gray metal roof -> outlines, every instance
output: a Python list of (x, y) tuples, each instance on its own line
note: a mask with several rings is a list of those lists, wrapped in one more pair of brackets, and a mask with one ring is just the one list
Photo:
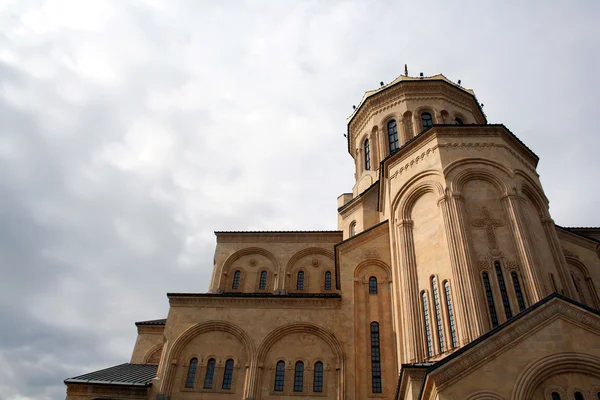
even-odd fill
[(149, 387), (153, 378), (156, 377), (157, 369), (158, 365), (144, 364), (135, 364), (126, 363), (119, 365), (71, 378), (65, 379), (64, 384), (90, 384), (113, 385), (122, 386)]
[(153, 320), (141, 321), (135, 322), (136, 327), (137, 326), (144, 325), (165, 325), (167, 320), (166, 318), (164, 319), (159, 319)]

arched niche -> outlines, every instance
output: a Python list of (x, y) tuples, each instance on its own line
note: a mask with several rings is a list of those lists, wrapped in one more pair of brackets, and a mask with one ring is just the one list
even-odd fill
[[(260, 272), (267, 270), (269, 274), (269, 281), (272, 285), (270, 289), (275, 290), (275, 283), (279, 272), (279, 268), (277, 260), (273, 254), (265, 249), (257, 247), (249, 247), (238, 251), (234, 253), (226, 259), (221, 270), (221, 275), (218, 288), (222, 291), (227, 292), (233, 291), (246, 292), (254, 292), (260, 278)], [(233, 289), (233, 285), (234, 274), (237, 270), (241, 271), (241, 281), (238, 289)]]
[[(310, 293), (316, 293), (321, 292), (323, 287), (324, 271), (334, 271), (334, 267), (333, 263), (334, 257), (333, 252), (327, 249), (316, 247), (311, 247), (299, 251), (291, 257), (286, 266), (284, 279), (285, 277), (284, 287), (289, 292), (297, 292), (297, 278), (298, 272), (303, 271), (305, 275), (304, 277), (305, 281), (303, 292)], [(331, 285), (334, 289), (336, 286), (334, 280)], [(335, 279), (335, 274), (333, 274), (332, 279)]]

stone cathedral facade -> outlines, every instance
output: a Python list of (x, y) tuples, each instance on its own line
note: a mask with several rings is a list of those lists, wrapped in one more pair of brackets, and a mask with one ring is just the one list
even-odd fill
[(355, 163), (355, 186), (338, 198), (338, 230), (282, 232), (217, 232), (213, 273), (209, 293), (168, 293), (170, 309), (166, 319), (137, 322), (138, 337), (129, 363), (66, 379), (67, 399), (238, 400), (244, 399), (415, 400), (449, 400), (600, 399), (600, 228), (564, 228), (554, 224), (537, 170), (538, 156), (503, 124), (489, 124), (473, 92), (439, 75), (428, 77), (403, 76), (366, 94), (347, 121), (348, 150)]

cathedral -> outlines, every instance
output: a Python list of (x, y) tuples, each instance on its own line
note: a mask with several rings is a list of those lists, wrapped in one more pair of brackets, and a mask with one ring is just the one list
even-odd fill
[(473, 91), (440, 75), (411, 77), (406, 73), (388, 84), (366, 93), (347, 120), (347, 149), (354, 161), (355, 187), (337, 197), (338, 228), (331, 231), (218, 231), (209, 293), (168, 293), (170, 308), (165, 319), (136, 322), (138, 338), (128, 363), (66, 379), (66, 399), (236, 400), (301, 399), (356, 400), (374, 399), (397, 400), (600, 400), (600, 228), (569, 228), (554, 224), (536, 167), (539, 159), (534, 152), (503, 124), (489, 124)]

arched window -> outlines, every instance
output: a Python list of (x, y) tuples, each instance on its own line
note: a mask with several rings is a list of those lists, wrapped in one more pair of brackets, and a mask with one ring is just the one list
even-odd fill
[(373, 276), (372, 275), (369, 279), (369, 294), (378, 294), (378, 287), (377, 278)]
[(350, 224), (349, 233), (350, 237), (352, 237), (356, 235), (356, 221), (354, 221)]
[(424, 130), (432, 126), (433, 126), (433, 122), (432, 115), (428, 112), (422, 112), (421, 115), (422, 129)]
[(521, 289), (517, 273), (513, 271), (511, 274), (512, 279), (514, 288), (518, 303), (520, 311), (524, 311), (526, 307), (523, 294), (521, 290)]
[(445, 352), (445, 342), (444, 337), (442, 316), (438, 290), (437, 283), (437, 279), (434, 275), (431, 279), (431, 283), (434, 301), (435, 313), (438, 337), (438, 344), (441, 353)]
[(331, 280), (332, 275), (330, 271), (327, 271), (325, 274), (324, 290), (331, 290), (332, 288), (332, 278)]
[(232, 384), (233, 371), (234, 365), (234, 360), (229, 358), (226, 362), (225, 367), (223, 378), (222, 387), (222, 389), (230, 389)]
[(451, 335), (452, 343), (453, 348), (458, 346), (458, 343), (456, 331), (456, 327), (452, 301), (450, 287), (449, 282), (445, 280), (444, 284), (447, 313), (449, 321)]
[(294, 392), (302, 392), (303, 390), (303, 383), (304, 365), (302, 361), (298, 361), (295, 365), (294, 382)]
[(371, 169), (370, 150), (370, 143), (368, 139), (366, 139), (364, 145), (365, 165), (365, 170), (369, 170)]
[(457, 117), (455, 119), (455, 124), (460, 125), (464, 124), (463, 120), (461, 118)]
[(317, 361), (314, 366), (313, 392), (319, 392), (319, 393), (323, 391), (323, 378), (324, 376), (323, 363), (319, 361)]
[(556, 392), (552, 392), (551, 396), (552, 398), (552, 400), (561, 400), (561, 398), (560, 394)]
[(389, 149), (391, 154), (395, 153), (398, 149), (399, 147), (397, 122), (394, 120), (390, 120), (387, 125), (388, 133)]
[(510, 304), (502, 271), (501, 267), (500, 262), (496, 261), (494, 262), (497, 278), (501, 293), (503, 305), (504, 307), (507, 319), (512, 318), (512, 313)]
[(213, 357), (208, 361), (204, 380), (203, 388), (207, 389), (211, 389), (213, 385), (213, 380), (215, 371), (216, 361)]
[(433, 355), (433, 346), (431, 338), (431, 334), (430, 319), (428, 305), (428, 300), (426, 292), (422, 292), (422, 304), (424, 320), (425, 333), (427, 346), (427, 356), (430, 357)]
[(189, 364), (187, 377), (185, 387), (188, 388), (193, 388), (194, 386), (195, 379), (197, 368), (198, 363), (198, 359), (196, 358), (192, 358)]
[(238, 270), (234, 272), (234, 273), (232, 285), (232, 289), (238, 289), (240, 284), (241, 276), (241, 271)]
[(297, 282), (296, 289), (299, 290), (304, 290), (304, 273), (303, 271), (299, 271), (297, 275)]
[(372, 322), (370, 326), (371, 338), (371, 349), (372, 383), (372, 393), (382, 393), (381, 365), (380, 343), (379, 330), (379, 324), (376, 322)]
[(274, 386), (274, 391), (283, 391), (284, 387), (285, 369), (285, 361), (281, 360), (277, 362), (276, 366), (276, 370)]
[(483, 279), (484, 287), (492, 324), (494, 328), (498, 326), (498, 320), (496, 311), (492, 292), (488, 273), (484, 272), (482, 275)]
[(260, 275), (259, 286), (259, 290), (264, 290), (266, 289), (267, 281), (267, 271), (262, 271)]
[(577, 400), (584, 400), (584, 397), (582, 393), (580, 392), (575, 392), (574, 395), (574, 399)]

